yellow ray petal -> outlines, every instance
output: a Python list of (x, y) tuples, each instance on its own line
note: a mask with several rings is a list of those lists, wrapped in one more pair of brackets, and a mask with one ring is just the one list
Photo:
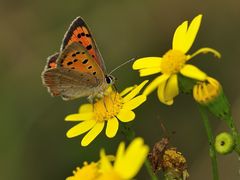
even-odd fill
[(69, 130), (68, 131), (66, 134), (67, 137), (70, 138), (75, 137), (84, 133), (90, 130), (96, 123), (96, 121), (94, 120), (86, 120), (88, 121), (84, 121), (76, 125)]
[(128, 94), (124, 97), (123, 96), (123, 101), (124, 103), (130, 100), (136, 96), (138, 94), (148, 81), (149, 80), (146, 80), (144, 81), (139, 85), (135, 88)]
[(100, 159), (101, 157), (100, 162), (101, 170), (104, 171), (108, 171), (113, 168), (112, 167), (110, 160), (109, 162), (109, 160), (108, 156), (106, 156), (104, 149), (101, 149), (100, 154)]
[(71, 114), (65, 117), (65, 121), (83, 121), (92, 119), (94, 115), (93, 112), (89, 112), (91, 113), (85, 113)]
[(207, 76), (205, 73), (196, 67), (192, 65), (188, 64), (186, 64), (180, 71), (181, 74), (187, 77), (198, 80), (202, 81), (206, 80)]
[(163, 74), (162, 75), (154, 79), (145, 89), (143, 93), (143, 95), (146, 95), (147, 96), (159, 86), (159, 84), (164, 83), (162, 82), (166, 81), (169, 77), (171, 75)]
[[(143, 164), (147, 156), (149, 149), (145, 144), (144, 146), (143, 139), (141, 138), (137, 138), (133, 140), (126, 150), (126, 151), (123, 157), (117, 161), (121, 161), (117, 164), (118, 163), (114, 164), (114, 170), (120, 174), (123, 179), (132, 179), (137, 173)], [(136, 154), (138, 155), (136, 159)]]
[(130, 87), (129, 87), (123, 90), (120, 94), (120, 96), (124, 96), (125, 95), (138, 86), (132, 86)]
[(135, 70), (146, 68), (160, 67), (162, 58), (158, 57), (144, 57), (146, 58), (141, 58), (135, 61), (132, 67)]
[(86, 146), (90, 144), (96, 137), (96, 135), (97, 137), (102, 130), (103, 130), (104, 126), (104, 122), (97, 122), (93, 128), (85, 135), (81, 142), (82, 147), (83, 146)]
[(123, 122), (127, 122), (132, 121), (135, 117), (135, 113), (133, 111), (125, 109), (121, 109), (118, 115), (117, 116), (118, 119)]
[(186, 35), (188, 25), (188, 21), (183, 22), (181, 25), (179, 25), (175, 31), (173, 38), (172, 47), (172, 49), (179, 50), (183, 52), (184, 48), (183, 50), (183, 45)]
[(192, 21), (189, 26), (188, 30), (187, 30), (185, 38), (183, 42), (184, 44), (183, 49), (182, 49), (185, 54), (191, 47), (195, 39), (199, 29), (201, 22), (202, 16), (201, 14), (197, 16), (192, 20)]
[(155, 74), (161, 72), (161, 71), (160, 67), (153, 67), (155, 68), (151, 68), (141, 69), (139, 70), (140, 74), (141, 77)]
[(115, 117), (107, 121), (106, 133), (107, 137), (111, 138), (115, 136), (118, 130), (119, 124), (118, 119)]
[(93, 105), (91, 104), (84, 104), (80, 106), (79, 109), (79, 113), (81, 113), (92, 112), (93, 110)]
[(125, 147), (125, 143), (123, 142), (122, 141), (119, 145), (116, 155), (115, 163), (114, 164), (114, 168), (118, 168), (116, 167), (123, 165), (120, 163), (122, 163), (121, 159), (124, 157)]
[(136, 97), (127, 102), (123, 105), (123, 109), (133, 110), (134, 109), (141, 105), (142, 103), (146, 101), (146, 96), (142, 95), (140, 95)]
[(205, 47), (206, 48), (202, 48), (198, 50), (194, 53), (192, 55), (188, 55), (187, 61), (188, 60), (189, 60), (196, 56), (197, 55), (203, 53), (204, 54), (208, 53), (212, 53), (215, 57), (220, 58), (221, 58), (221, 54), (216, 50), (211, 48)]
[(159, 85), (158, 88), (158, 92), (157, 90), (158, 96), (158, 97), (160, 101), (161, 102), (167, 105), (172, 105), (173, 104), (173, 100), (166, 100), (165, 96), (165, 92), (167, 81), (165, 81)]
[(165, 100), (169, 102), (169, 101), (173, 101), (173, 98), (177, 96), (179, 93), (178, 83), (178, 79), (176, 74), (175, 74), (171, 76), (168, 80), (166, 84), (165, 91)]

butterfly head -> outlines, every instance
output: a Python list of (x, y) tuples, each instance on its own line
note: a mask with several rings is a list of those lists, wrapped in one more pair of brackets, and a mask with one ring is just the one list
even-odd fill
[(114, 83), (116, 79), (114, 76), (110, 75), (105, 75), (105, 79), (107, 83), (107, 84), (111, 85), (114, 84)]

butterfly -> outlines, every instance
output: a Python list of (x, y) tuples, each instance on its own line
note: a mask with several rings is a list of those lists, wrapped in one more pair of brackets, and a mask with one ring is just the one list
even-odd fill
[(60, 51), (52, 55), (47, 58), (47, 63), (42, 73), (42, 77), (43, 85), (47, 87), (48, 90), (52, 96), (61, 96), (63, 100), (71, 100), (82, 97), (89, 97), (89, 99), (93, 99), (99, 95), (103, 95), (104, 91), (110, 86), (114, 83), (115, 78), (112, 76), (107, 74), (105, 65), (102, 57), (100, 53), (89, 29), (84, 21), (81, 17), (77, 17), (71, 24), (64, 37), (61, 46)]

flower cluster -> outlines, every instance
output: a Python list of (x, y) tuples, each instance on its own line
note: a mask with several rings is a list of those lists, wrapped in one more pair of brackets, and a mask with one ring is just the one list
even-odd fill
[[(139, 94), (149, 80), (144, 81), (139, 85), (129, 87), (120, 93), (116, 91), (113, 87), (108, 88), (103, 96), (92, 103), (84, 104), (80, 106), (78, 113), (68, 115), (65, 119), (66, 121), (79, 122), (75, 126), (68, 130), (66, 134), (69, 139), (86, 133), (81, 142), (81, 146), (88, 146), (103, 130), (106, 123), (106, 129), (105, 133), (108, 138), (112, 138), (116, 136), (119, 128), (119, 122), (125, 123), (135, 120), (135, 115), (133, 110), (145, 102), (148, 96), (156, 89), (159, 101), (167, 105), (172, 105), (176, 96), (181, 92), (191, 92), (195, 101), (198, 103), (199, 107), (207, 110), (216, 116), (224, 120), (233, 134), (223, 133), (217, 136), (215, 142), (215, 150), (213, 144), (213, 138), (211, 130), (209, 126), (206, 113), (202, 111), (205, 126), (209, 140), (211, 153), (219, 152), (221, 154), (231, 153), (234, 148), (240, 154), (240, 145), (239, 136), (232, 118), (228, 101), (219, 82), (195, 66), (189, 63), (191, 59), (202, 53), (211, 53), (218, 58), (222, 57), (217, 50), (207, 47), (201, 48), (193, 53), (189, 53), (200, 27), (202, 16), (201, 14), (193, 19), (189, 25), (187, 20), (179, 25), (175, 31), (172, 42), (172, 47), (161, 57), (146, 57), (135, 60), (132, 68), (139, 71), (140, 76), (147, 76), (157, 74), (161, 74), (147, 85), (142, 94)], [(143, 142), (143, 138), (135, 138), (125, 151), (125, 145), (123, 142), (119, 145), (116, 157), (106, 155), (104, 150), (100, 150), (100, 161), (90, 163), (84, 162), (83, 167), (78, 167), (73, 172), (73, 176), (68, 177), (67, 180), (78, 180), (82, 179), (87, 180), (129, 180), (135, 177), (146, 158), (149, 149)], [(175, 148), (170, 148), (168, 138), (164, 138), (156, 143), (152, 151), (148, 156), (154, 173), (159, 170), (163, 170), (165, 178), (173, 179), (176, 178), (186, 179), (188, 176), (186, 160), (184, 156)], [(211, 157), (214, 165), (216, 156), (213, 154)]]

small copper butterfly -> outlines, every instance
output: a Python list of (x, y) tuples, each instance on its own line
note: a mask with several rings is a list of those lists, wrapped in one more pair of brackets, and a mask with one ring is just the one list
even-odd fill
[(105, 65), (102, 57), (92, 36), (89, 29), (84, 21), (81, 17), (77, 17), (71, 24), (68, 30), (65, 35), (59, 52), (54, 54), (47, 59), (47, 63), (43, 72), (42, 73), (42, 79), (43, 83), (48, 89), (52, 96), (61, 96), (65, 100), (70, 100), (78, 98), (87, 96), (92, 99), (102, 93), (110, 86), (114, 83), (115, 78), (111, 75), (107, 75)]

